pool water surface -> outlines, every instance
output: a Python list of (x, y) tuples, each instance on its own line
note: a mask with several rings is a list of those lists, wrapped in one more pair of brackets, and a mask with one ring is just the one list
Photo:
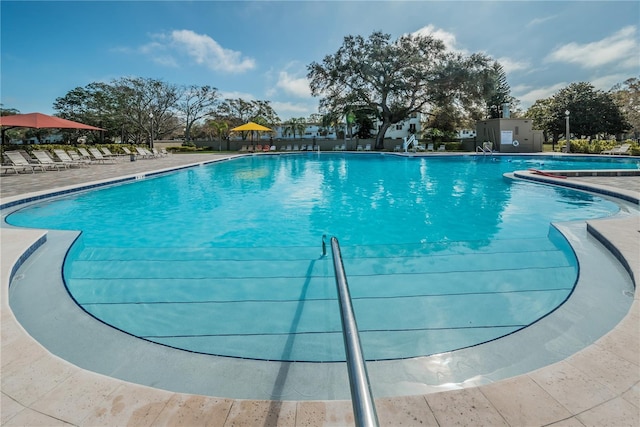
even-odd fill
[[(540, 166), (540, 158), (480, 158), (469, 156), (436, 159), (412, 158), (384, 155), (317, 155), (250, 156), (32, 205), (9, 216), (6, 221), (14, 225), (83, 231), (64, 262), (64, 280), (71, 295), (84, 310), (111, 326), (149, 341), (195, 352), (252, 359), (324, 362), (345, 360), (332, 264), (329, 257), (321, 257), (321, 237), (336, 235), (340, 241), (365, 356), (369, 360), (397, 359), (439, 353), (487, 342), (526, 327), (555, 309), (570, 296), (578, 275), (578, 264), (568, 243), (550, 223), (603, 217), (615, 214), (619, 206), (607, 200), (577, 191), (506, 180), (503, 173)], [(558, 162), (558, 169), (585, 168), (583, 163)], [(546, 158), (544, 168), (554, 168), (553, 162)]]

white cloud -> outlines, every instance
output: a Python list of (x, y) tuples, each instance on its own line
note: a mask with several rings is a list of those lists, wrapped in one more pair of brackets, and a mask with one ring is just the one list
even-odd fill
[(295, 117), (307, 117), (314, 113), (317, 113), (317, 105), (311, 105), (303, 103), (282, 102), (278, 101), (275, 101), (271, 103), (272, 108), (276, 111), (281, 120), (285, 121)]
[(547, 56), (546, 61), (553, 62), (562, 62), (580, 65), (582, 68), (594, 68), (609, 64), (614, 64), (618, 67), (625, 68), (638, 67), (639, 63), (639, 54), (640, 48), (636, 36), (636, 26), (628, 26), (621, 29), (612, 35), (599, 41), (583, 44), (573, 42), (559, 47), (552, 52)]
[(528, 108), (538, 100), (548, 98), (557, 93), (559, 90), (569, 85), (565, 82), (561, 82), (550, 86), (534, 88), (524, 85), (516, 86), (512, 88), (512, 92), (516, 98), (520, 100), (523, 108)]
[(502, 65), (504, 70), (507, 74), (511, 72), (522, 70), (526, 70), (531, 68), (531, 64), (526, 61), (517, 61), (506, 57), (502, 57), (496, 60)]
[(222, 91), (222, 89), (219, 93), (222, 99), (237, 99), (241, 98), (241, 99), (249, 101), (252, 100), (256, 100), (256, 97), (252, 94), (247, 93), (238, 91)]
[(277, 87), (283, 90), (287, 94), (296, 96), (302, 98), (311, 98), (311, 93), (309, 85), (309, 82), (306, 77), (296, 77), (291, 75), (285, 71), (280, 71), (278, 81), (276, 84)]
[(176, 57), (180, 55), (185, 55), (191, 58), (198, 64), (203, 65), (212, 70), (231, 73), (241, 73), (255, 68), (255, 60), (245, 56), (240, 52), (224, 48), (212, 38), (206, 35), (196, 33), (190, 30), (176, 30), (166, 34), (156, 34), (152, 36), (154, 40), (144, 45), (140, 46), (134, 51), (127, 48), (119, 48), (118, 51), (129, 53), (140, 53), (148, 56), (155, 62), (163, 66), (178, 67), (181, 62)]
[(530, 21), (526, 24), (526, 27), (531, 27), (539, 25), (544, 23), (548, 21), (556, 19), (559, 15), (550, 15), (552, 16), (548, 16), (540, 18), (535, 18)]
[(192, 57), (198, 64), (202, 64), (215, 71), (232, 72), (243, 72), (255, 68), (255, 63), (254, 59), (242, 56), (241, 52), (236, 51), (224, 48), (213, 39), (207, 35), (199, 34), (189, 30), (176, 30), (171, 33), (170, 38), (174, 46), (179, 49), (184, 49), (188, 56)]
[(604, 91), (608, 91), (615, 85), (623, 82), (630, 77), (628, 74), (619, 73), (621, 74), (613, 74), (591, 79), (589, 82), (593, 85), (595, 89)]
[(432, 24), (421, 28), (410, 34), (414, 36), (418, 35), (423, 36), (431, 36), (437, 39), (442, 40), (447, 50), (456, 51), (462, 52), (462, 50), (456, 47), (456, 38), (454, 34), (441, 29), (435, 28)]

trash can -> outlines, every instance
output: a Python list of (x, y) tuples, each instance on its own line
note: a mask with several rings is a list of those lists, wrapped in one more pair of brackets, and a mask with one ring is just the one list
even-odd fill
[(136, 161), (136, 155), (132, 153), (130, 155), (130, 161), (132, 162)]

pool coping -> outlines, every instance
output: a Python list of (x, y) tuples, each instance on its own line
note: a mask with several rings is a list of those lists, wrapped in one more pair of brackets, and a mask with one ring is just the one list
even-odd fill
[[(168, 423), (180, 416), (189, 419), (215, 419), (222, 425), (244, 422), (248, 425), (280, 424), (285, 425), (323, 424), (332, 422), (338, 425), (353, 423), (350, 403), (346, 401), (249, 401), (207, 397), (168, 392), (124, 382), (80, 369), (50, 354), (26, 334), (8, 306), (8, 285), (19, 264), (46, 239), (46, 231), (0, 228), (2, 243), (2, 394), (2, 425), (30, 424), (23, 420), (40, 420), (39, 424), (68, 423), (78, 425), (110, 425), (131, 422), (141, 425)], [(597, 424), (598, 420), (631, 425), (638, 423), (640, 408), (640, 359), (638, 293), (626, 317), (613, 330), (590, 346), (563, 361), (520, 376), (473, 388), (422, 395), (376, 399), (380, 421), (396, 424), (404, 420), (410, 423), (417, 419), (447, 424), (455, 419), (451, 406), (461, 412), (460, 421), (472, 419), (487, 423), (543, 425), (572, 419), (583, 424)], [(605, 245), (616, 248), (617, 256), (627, 264), (635, 284), (640, 271), (637, 236), (628, 230), (640, 230), (637, 217), (590, 221), (586, 224), (606, 241)], [(562, 185), (551, 178), (546, 183)]]

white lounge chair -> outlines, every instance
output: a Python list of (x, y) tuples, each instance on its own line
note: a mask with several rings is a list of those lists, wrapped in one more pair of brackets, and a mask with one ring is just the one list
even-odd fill
[(432, 143), (428, 143), (427, 146), (426, 151), (434, 151), (434, 144)]
[(88, 167), (88, 162), (77, 160), (73, 160), (65, 150), (59, 149), (53, 149), (54, 153), (58, 159), (62, 162), (66, 164), (70, 167)]
[(371, 151), (371, 144), (366, 144), (364, 150), (365, 151)]
[(61, 168), (66, 170), (69, 166), (62, 162), (57, 162), (52, 158), (50, 156), (46, 151), (42, 150), (35, 150), (31, 152), (35, 157), (39, 163), (48, 168), (57, 170), (58, 172)]
[(446, 151), (446, 149), (445, 145), (441, 145), (438, 147), (438, 151)]
[(110, 161), (115, 163), (115, 159), (105, 157), (100, 151), (95, 148), (89, 148), (88, 150), (92, 158), (96, 160), (97, 161), (102, 162), (104, 163)]
[(47, 171), (43, 165), (30, 163), (23, 155), (16, 151), (5, 151), (4, 154), (11, 166), (18, 168), (22, 168), (23, 171), (30, 169), (33, 174), (38, 169), (43, 172)]
[(120, 159), (126, 156), (126, 154), (114, 154), (110, 151), (108, 147), (101, 147), (100, 149), (104, 156), (108, 158), (112, 158), (116, 160)]
[(609, 150), (602, 151), (601, 154), (618, 155), (623, 155), (630, 154), (630, 152), (631, 144), (625, 143), (618, 147), (614, 147), (613, 149)]
[(356, 148), (356, 151), (363, 151), (363, 146), (358, 144)]
[(73, 150), (68, 150), (67, 153), (72, 160), (79, 163), (83, 163), (87, 165), (88, 166), (92, 163), (93, 163), (91, 159), (89, 159), (85, 158)]

